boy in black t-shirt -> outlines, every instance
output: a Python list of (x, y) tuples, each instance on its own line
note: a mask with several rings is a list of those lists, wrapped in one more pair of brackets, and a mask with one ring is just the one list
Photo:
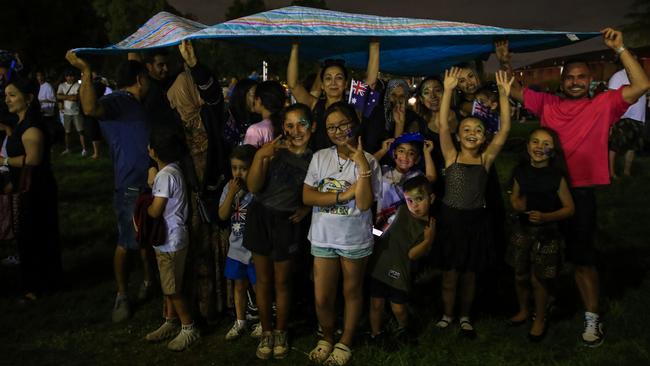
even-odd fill
[(406, 204), (399, 207), (397, 213), (396, 218), (389, 228), (384, 232), (376, 243), (373, 254), (370, 260), (370, 310), (371, 338), (374, 339), (382, 333), (382, 317), (386, 299), (390, 302), (392, 311), (398, 323), (398, 328), (394, 335), (398, 337), (406, 333), (408, 322), (408, 311), (407, 307), (408, 297), (411, 285), (411, 262), (426, 254), (430, 248), (434, 239), (435, 227), (435, 219), (430, 216), (430, 206), (433, 202), (434, 196), (430, 182), (423, 176), (417, 176), (406, 181), (403, 186), (404, 196)]

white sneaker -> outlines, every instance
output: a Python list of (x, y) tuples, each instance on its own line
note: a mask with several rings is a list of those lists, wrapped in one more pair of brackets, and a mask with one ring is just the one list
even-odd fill
[(289, 351), (287, 331), (275, 330), (273, 332), (274, 341), (273, 352), (273, 359), (285, 359)]
[(145, 337), (145, 339), (150, 342), (159, 342), (170, 338), (179, 333), (180, 326), (176, 320), (167, 320), (157, 329), (149, 333)]
[(188, 348), (200, 339), (200, 334), (198, 330), (194, 327), (190, 329), (182, 329), (174, 339), (168, 343), (168, 349), (175, 351), (182, 351)]
[(66, 149), (62, 151), (60, 155), (62, 155), (60, 156), (66, 155), (70, 153), (70, 150), (68, 149)]
[(604, 339), (604, 334), (602, 328), (602, 324), (597, 314), (589, 313), (585, 313), (584, 330), (582, 336), (583, 344), (588, 347), (595, 348), (599, 346), (603, 343)]
[(245, 322), (242, 324), (236, 320), (233, 325), (230, 330), (229, 330), (225, 336), (225, 339), (228, 341), (236, 339), (240, 337), (246, 330), (246, 326)]
[(258, 322), (252, 326), (252, 330), (250, 334), (251, 337), (258, 339), (262, 337), (263, 330), (262, 329), (261, 323)]
[(82, 157), (86, 157), (87, 156), (87, 152), (84, 148), (84, 150), (82, 150), (81, 155)]

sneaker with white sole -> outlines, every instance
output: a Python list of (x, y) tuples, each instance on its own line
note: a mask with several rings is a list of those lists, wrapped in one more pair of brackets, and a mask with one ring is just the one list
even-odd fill
[(124, 296), (117, 296), (115, 302), (112, 312), (112, 321), (115, 323), (121, 322), (126, 320), (130, 317), (131, 313), (129, 304), (128, 299)]
[(84, 148), (84, 150), (82, 150), (81, 155), (82, 157), (86, 157), (87, 156), (87, 152)]
[(225, 340), (230, 341), (230, 340), (234, 340), (238, 338), (245, 333), (247, 329), (246, 324), (245, 322), (241, 323), (240, 322), (236, 320), (233, 325), (230, 329), (225, 336)]
[(593, 313), (585, 313), (584, 330), (582, 336), (583, 344), (588, 347), (595, 348), (599, 346), (603, 343), (604, 339), (604, 334), (600, 320), (598, 315)]
[(178, 334), (180, 330), (180, 326), (177, 320), (166, 320), (159, 328), (149, 333), (145, 337), (145, 339), (150, 342), (159, 342), (173, 337)]
[(250, 334), (250, 336), (257, 339), (261, 338), (263, 331), (261, 324), (261, 323), (258, 322), (252, 326), (252, 330)]
[(273, 349), (273, 359), (285, 359), (289, 351), (288, 340), (288, 336), (286, 331), (274, 330), (273, 333), (273, 340), (274, 344)]
[(341, 343), (335, 344), (333, 349), (326, 360), (325, 360), (324, 364), (330, 366), (342, 366), (347, 364), (350, 360), (352, 356), (352, 353), (349, 347)]
[(168, 343), (167, 347), (171, 350), (180, 352), (188, 348), (195, 343), (200, 339), (200, 333), (196, 328), (192, 327), (191, 329), (182, 329), (174, 339)]
[(273, 354), (274, 342), (274, 334), (270, 331), (265, 331), (262, 335), (256, 351), (256, 356), (260, 359), (266, 360), (270, 358)]

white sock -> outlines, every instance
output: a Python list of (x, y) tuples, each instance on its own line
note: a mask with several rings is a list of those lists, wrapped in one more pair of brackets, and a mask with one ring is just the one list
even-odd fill
[(192, 331), (194, 327), (194, 323), (192, 321), (192, 323), (185, 325), (184, 323), (182, 326), (182, 330), (185, 331)]
[(599, 315), (596, 313), (589, 312), (585, 312), (585, 318), (589, 318), (590, 317), (595, 319), (596, 320), (600, 319), (599, 318)]

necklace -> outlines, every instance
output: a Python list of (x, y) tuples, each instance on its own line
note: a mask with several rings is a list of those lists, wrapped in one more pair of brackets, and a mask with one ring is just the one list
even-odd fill
[(340, 161), (338, 151), (336, 154), (337, 159), (337, 163), (339, 168), (338, 170), (340, 174), (342, 172), (344, 167), (346, 166), (349, 161), (350, 160), (345, 160), (342, 164)]

